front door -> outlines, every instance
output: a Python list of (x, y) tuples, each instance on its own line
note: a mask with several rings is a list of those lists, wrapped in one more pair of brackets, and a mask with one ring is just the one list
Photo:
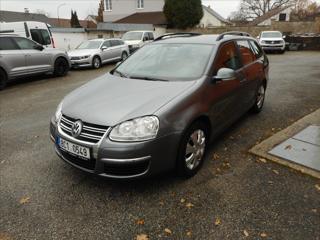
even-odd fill
[(36, 49), (38, 45), (34, 41), (24, 38), (18, 37), (14, 37), (14, 39), (19, 47), (22, 49), (24, 54), (26, 58), (26, 66), (27, 64), (26, 70), (29, 74), (40, 73), (49, 71), (51, 68), (51, 54), (47, 52), (45, 51), (47, 50), (40, 50)]
[(238, 118), (242, 114), (241, 105), (239, 99), (240, 95), (241, 81), (244, 77), (244, 75), (241, 69), (241, 65), (240, 60), (235, 43), (232, 41), (230, 41), (221, 46), (216, 56), (213, 67), (213, 72), (212, 77), (214, 77), (221, 68), (229, 68), (235, 70), (236, 74), (236, 78), (229, 80), (225, 80), (214, 82), (211, 77), (210, 83), (207, 89), (207, 94), (204, 96), (209, 99), (210, 109), (209, 113), (210, 115), (210, 119), (213, 125), (213, 134), (214, 134), (219, 132)]

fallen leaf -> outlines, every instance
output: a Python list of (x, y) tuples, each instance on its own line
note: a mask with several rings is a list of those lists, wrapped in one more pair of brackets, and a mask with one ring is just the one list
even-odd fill
[(190, 209), (191, 208), (195, 206), (191, 203), (187, 203), (186, 206), (186, 207)]
[(216, 227), (217, 226), (221, 224), (221, 222), (220, 218), (216, 218), (215, 223)]
[(234, 137), (232, 136), (230, 136), (230, 139), (234, 139)]
[(264, 238), (265, 237), (267, 237), (267, 234), (263, 232), (263, 233), (260, 234), (260, 236)]
[(30, 201), (30, 197), (22, 197), (19, 202), (21, 204), (25, 204), (29, 202)]
[(226, 147), (225, 146), (224, 151), (227, 151), (229, 149)]
[(285, 150), (289, 150), (293, 148), (292, 147), (291, 145), (287, 145), (285, 148)]
[(161, 201), (158, 203), (162, 206), (165, 204), (163, 203), (165, 202)]
[(279, 175), (279, 171), (275, 170), (271, 170), (276, 174)]
[(186, 235), (189, 237), (193, 236), (192, 235), (192, 232), (191, 231), (187, 231)]
[(219, 168), (216, 169), (217, 172), (221, 172), (221, 169)]
[(167, 234), (171, 235), (172, 233), (172, 231), (170, 229), (166, 228), (164, 230)]
[(218, 160), (220, 157), (218, 154), (214, 153), (213, 156), (214, 160)]
[(269, 184), (273, 184), (273, 181), (268, 181)]
[(149, 240), (149, 239), (148, 235), (144, 234), (140, 234), (136, 236), (136, 240)]
[(246, 230), (243, 231), (243, 232), (246, 237), (250, 236), (249, 235), (248, 231)]
[(259, 161), (263, 163), (267, 163), (267, 160), (263, 158), (259, 158)]
[(183, 199), (185, 198), (181, 198), (180, 202), (183, 203), (187, 200)]
[(320, 191), (320, 185), (318, 184), (315, 185), (315, 186), (318, 191)]
[(144, 225), (145, 223), (146, 222), (142, 219), (138, 219), (136, 222), (137, 225)]
[(275, 131), (275, 128), (270, 129), (273, 131)]
[(313, 209), (311, 210), (313, 213), (317, 213), (317, 209)]

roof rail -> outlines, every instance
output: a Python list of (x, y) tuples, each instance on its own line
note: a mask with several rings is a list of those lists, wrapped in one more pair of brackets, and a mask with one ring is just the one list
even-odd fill
[(228, 35), (232, 35), (243, 36), (251, 37), (251, 35), (249, 33), (237, 31), (233, 31), (229, 32), (226, 32), (219, 35), (216, 40), (219, 41), (224, 38), (224, 36)]
[(155, 39), (154, 41), (157, 41), (169, 38), (180, 37), (189, 37), (202, 35), (199, 33), (193, 33), (183, 32), (179, 32), (177, 33), (171, 33), (165, 34)]

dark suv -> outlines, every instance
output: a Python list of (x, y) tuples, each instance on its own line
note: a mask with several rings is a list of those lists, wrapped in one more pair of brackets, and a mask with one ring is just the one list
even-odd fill
[(215, 138), (250, 109), (257, 114), (263, 107), (268, 78), (269, 63), (266, 56), (255, 39), (245, 33), (231, 32), (218, 35), (202, 35), (191, 33), (180, 33), (165, 35), (140, 49), (110, 72), (86, 84), (67, 95), (59, 105), (51, 121), (51, 137), (54, 142), (57, 154), (66, 162), (84, 171), (112, 178), (132, 178), (146, 176), (174, 169), (181, 175), (187, 177), (193, 176), (201, 167), (209, 141)]

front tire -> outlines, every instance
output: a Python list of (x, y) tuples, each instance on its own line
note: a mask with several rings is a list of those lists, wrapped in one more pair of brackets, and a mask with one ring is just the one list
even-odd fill
[(255, 113), (260, 113), (262, 110), (264, 104), (265, 96), (266, 87), (265, 84), (261, 84), (258, 89), (256, 95), (256, 99), (254, 104), (252, 108), (252, 112)]
[(54, 68), (54, 76), (59, 77), (64, 76), (68, 73), (69, 69), (69, 65), (67, 60), (64, 58), (59, 58), (55, 61)]
[(0, 90), (2, 90), (6, 87), (7, 81), (8, 80), (6, 72), (4, 70), (0, 69)]
[(182, 137), (181, 142), (179, 148), (177, 163), (177, 167), (178, 175), (185, 178), (189, 178), (193, 176), (198, 172), (202, 165), (204, 161), (206, 150), (208, 143), (209, 134), (208, 131), (208, 127), (203, 122), (199, 121), (191, 125), (185, 132)]
[(121, 56), (121, 60), (123, 61), (127, 59), (128, 57), (128, 56), (127, 52), (123, 52)]
[(92, 67), (95, 69), (99, 69), (101, 66), (101, 61), (99, 57), (97, 56), (96, 55), (93, 59), (92, 63)]

